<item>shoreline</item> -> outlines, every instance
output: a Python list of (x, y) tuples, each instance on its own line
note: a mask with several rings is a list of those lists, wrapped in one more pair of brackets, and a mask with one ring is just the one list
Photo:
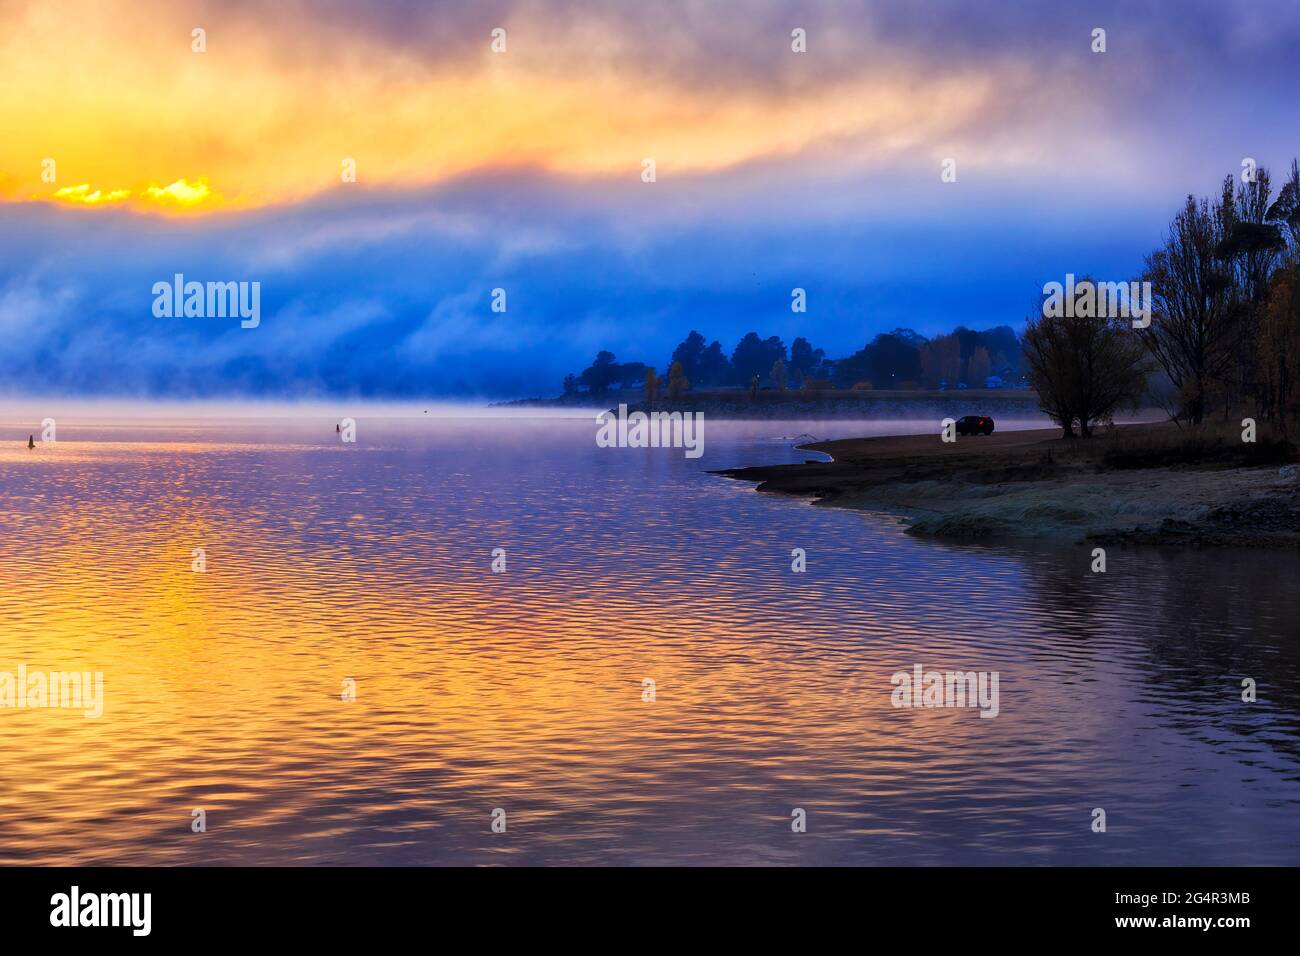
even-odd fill
[[(638, 389), (624, 396), (605, 396), (603, 407), (615, 408), (624, 403), (630, 412), (703, 412), (708, 419), (723, 421), (784, 421), (863, 420), (881, 418), (962, 416), (973, 411), (1007, 418), (1039, 414), (1036, 392), (1015, 389), (923, 390), (833, 390), (806, 392), (798, 390), (764, 390), (753, 400), (745, 390), (696, 390), (679, 399), (660, 398), (647, 403)], [(571, 399), (526, 399), (497, 403), (489, 407), (586, 409), (592, 406), (593, 400), (585, 396)]]
[(909, 534), (951, 540), (1065, 539), (1080, 543), (1236, 546), (1300, 549), (1300, 481), (1295, 476), (1296, 449), (1285, 443), (1233, 444), (1231, 433), (1181, 432), (1172, 423), (1120, 425), (1087, 439), (1063, 439), (1059, 429), (1012, 431), (942, 443), (938, 435), (846, 439), (795, 446), (829, 455), (832, 461), (720, 470), (715, 474), (756, 483), (756, 491), (813, 499), (815, 505), (884, 512), (903, 518)]

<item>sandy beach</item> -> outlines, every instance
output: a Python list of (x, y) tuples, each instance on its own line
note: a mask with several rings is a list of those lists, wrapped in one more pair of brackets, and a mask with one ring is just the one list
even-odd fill
[(832, 461), (722, 471), (725, 476), (758, 483), (758, 491), (814, 498), (816, 504), (892, 513), (904, 518), (910, 534), (956, 539), (1061, 538), (1080, 541), (1300, 548), (1300, 483), (1285, 466), (1295, 461), (1295, 447), (1282, 443), (1243, 444), (1230, 430), (1203, 437), (1191, 448), (1192, 436), (1163, 424), (1117, 426), (1089, 440), (1061, 438), (1059, 429), (1011, 431), (943, 443), (937, 434), (819, 442), (798, 447), (830, 455)]

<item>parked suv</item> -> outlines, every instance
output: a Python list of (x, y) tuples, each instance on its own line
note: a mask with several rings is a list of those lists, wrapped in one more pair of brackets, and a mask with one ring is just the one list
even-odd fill
[(991, 417), (983, 416), (965, 416), (956, 421), (956, 435), (991, 435), (994, 430), (994, 421)]

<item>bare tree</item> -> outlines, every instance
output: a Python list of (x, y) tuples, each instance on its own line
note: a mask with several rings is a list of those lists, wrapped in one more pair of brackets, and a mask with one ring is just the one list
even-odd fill
[(1053, 318), (1031, 316), (1027, 321), (1022, 346), (1027, 377), (1039, 396), (1039, 408), (1064, 429), (1064, 437), (1074, 438), (1074, 419), (1072, 372), (1069, 360), (1069, 347), (1062, 320)]
[(1179, 393), (1182, 412), (1194, 425), (1202, 421), (1211, 384), (1222, 377), (1235, 357), (1235, 314), (1230, 302), (1231, 277), (1219, 257), (1220, 244), (1224, 241), (1225, 214), (1221, 201), (1212, 206), (1189, 195), (1183, 209), (1175, 216), (1163, 247), (1147, 258), (1144, 279), (1152, 283), (1152, 318), (1150, 326), (1138, 333)]
[(1293, 159), (1290, 177), (1280, 190), (1277, 198), (1267, 212), (1267, 221), (1277, 224), (1287, 240), (1288, 250), (1293, 258), (1300, 253), (1300, 161)]
[(1289, 176), (1266, 214), (1266, 220), (1276, 227), (1284, 248), (1282, 265), (1271, 277), (1268, 292), (1259, 313), (1259, 332), (1257, 339), (1261, 413), (1278, 421), (1285, 435), (1292, 421), (1300, 420), (1300, 161), (1293, 160)]
[(1264, 406), (1281, 427), (1284, 435), (1288, 433), (1291, 422), (1300, 419), (1300, 255), (1292, 254), (1285, 266), (1277, 271), (1273, 277), (1269, 295), (1261, 311), (1260, 332), (1258, 337), (1260, 384)]
[(1228, 274), (1227, 302), (1232, 314), (1231, 324), (1235, 332), (1235, 362), (1227, 371), (1223, 384), (1225, 410), (1242, 407), (1252, 399), (1259, 403), (1262, 398), (1257, 357), (1259, 349), (1258, 340), (1264, 304), (1269, 292), (1271, 278), (1277, 268), (1286, 243), (1279, 224), (1270, 221), (1271, 179), (1267, 169), (1260, 167), (1249, 180), (1237, 184), (1232, 176), (1224, 181), (1219, 208), (1222, 212), (1224, 237), (1216, 251)]
[(1022, 346), (1029, 380), (1038, 393), (1040, 408), (1063, 429), (1065, 437), (1073, 437), (1076, 422), (1083, 437), (1091, 437), (1093, 425), (1111, 421), (1116, 410), (1136, 407), (1142, 397), (1151, 367), (1141, 342), (1126, 319), (1092, 315), (1092, 309), (1065, 309), (1066, 314), (1046, 314), (1028, 319)]

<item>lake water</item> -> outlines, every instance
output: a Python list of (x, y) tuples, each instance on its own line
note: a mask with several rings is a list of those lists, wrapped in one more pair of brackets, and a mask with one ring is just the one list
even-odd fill
[[(955, 546), (908, 537), (894, 517), (813, 507), (707, 473), (727, 466), (804, 460), (789, 436), (909, 432), (933, 423), (707, 425), (705, 452), (596, 448), (592, 420), (440, 419), (417, 412), (407, 419), (358, 414), (358, 443), (342, 445), (330, 417), (141, 421), (61, 414), (55, 445), (24, 446), (36, 424), (0, 413), (0, 671), (99, 671), (105, 680), (102, 717), (67, 709), (0, 708), (0, 862), (82, 864), (1300, 864), (1300, 555), (1112, 549), (1107, 574), (1092, 574), (1087, 548)], [(924, 668), (999, 672), (999, 711), (894, 708), (891, 675)], [(807, 572), (791, 572), (793, 548), (806, 550)], [(1257, 681), (1258, 702), (1241, 701), (1245, 677)], [(1092, 832), (1094, 807), (1106, 810), (1107, 832)], [(492, 573), (494, 548), (505, 549), (506, 572)], [(806, 811), (807, 832), (792, 832), (794, 809)], [(505, 833), (492, 830), (494, 810), (505, 810)], [(191, 570), (200, 547), (207, 571)]]

